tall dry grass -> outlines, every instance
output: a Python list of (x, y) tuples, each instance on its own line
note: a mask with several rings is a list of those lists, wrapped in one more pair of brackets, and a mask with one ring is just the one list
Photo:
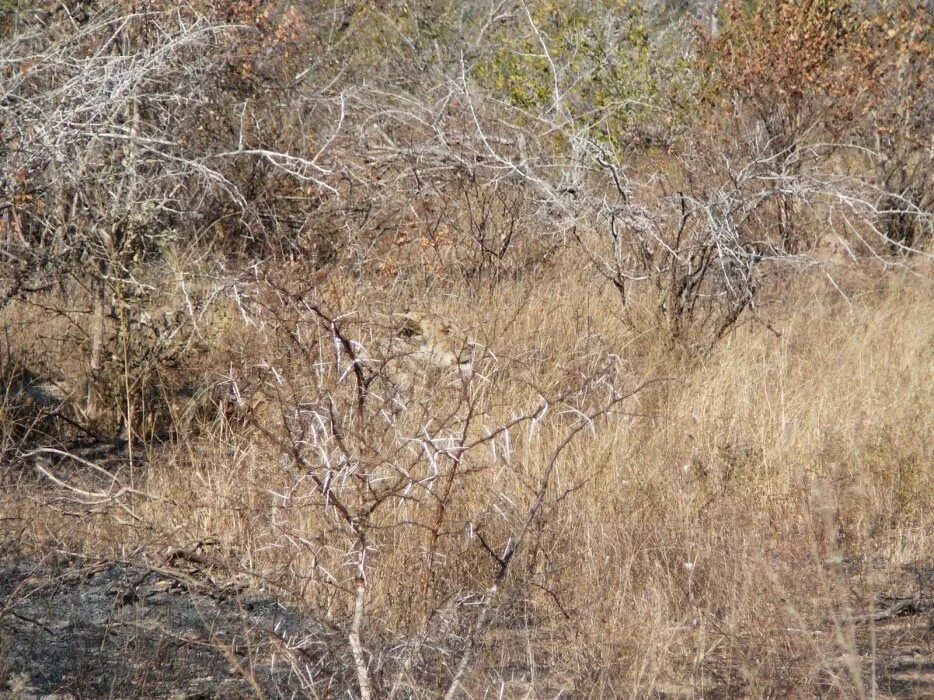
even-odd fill
[[(872, 667), (852, 622), (877, 593), (903, 581), (902, 567), (930, 556), (934, 526), (932, 452), (934, 305), (930, 275), (909, 271), (876, 275), (863, 268), (842, 269), (833, 281), (805, 275), (703, 357), (673, 352), (661, 330), (628, 322), (610, 292), (570, 258), (535, 276), (477, 287), (450, 279), (441, 291), (382, 276), (366, 282), (330, 277), (319, 292), (353, 314), (348, 331), (370, 345), (389, 329), (387, 315), (406, 306), (438, 312), (485, 347), (484, 384), (477, 389), (478, 434), (593, 376), (629, 390), (653, 382), (586, 426), (559, 455), (541, 514), (530, 522), (534, 535), (499, 592), (491, 623), (462, 683), (470, 696), (718, 696), (870, 696)], [(4, 547), (165, 562), (195, 551), (219, 581), (234, 577), (339, 622), (351, 611), (347, 569), (350, 552), (296, 464), (262, 436), (280, 424), (273, 400), (255, 404), (252, 423), (214, 414), (169, 443), (151, 443), (115, 475), (145, 496), (126, 495), (118, 504), (84, 500), (25, 469), (6, 476), (0, 507), (9, 534)], [(552, 454), (578, 413), (600, 402), (599, 381), (533, 430), (512, 430), (509, 459), (482, 448), (455, 482), (443, 523), (432, 535), (426, 526), (439, 517), (431, 499), (398, 498), (373, 515), (366, 592), (366, 637), (374, 664), (403, 640), (465, 638), (473, 618), (461, 613), (496, 574), (496, 562), (477, 540), (500, 545), (511, 536), (512, 514), (529, 512)], [(204, 372), (228, 377), (236, 357), (243, 372), (274, 365), (297, 401), (315, 385), (306, 356), (288, 348), (262, 302), (250, 313), (206, 315), (201, 333), (216, 339), (198, 360)], [(20, 354), (40, 345), (38, 331), (14, 305), (3, 322), (21, 329), (11, 343)], [(408, 453), (381, 433), (371, 433), (373, 459), (398, 460)], [(423, 403), (436, 409), (455, 399), (442, 388)], [(66, 485), (92, 489), (79, 473), (64, 473)], [(408, 687), (429, 689), (441, 682), (415, 676)], [(67, 347), (59, 343), (47, 351), (67, 361)], [(404, 420), (433, 420), (417, 412)]]

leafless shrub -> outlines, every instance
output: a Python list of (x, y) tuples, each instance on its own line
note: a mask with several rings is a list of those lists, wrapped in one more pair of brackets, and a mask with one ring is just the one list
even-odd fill
[[(589, 377), (559, 396), (540, 395), (528, 408), (505, 419), (496, 416), (496, 393), (508, 385), (507, 374), (489, 355), (476, 357), (469, 375), (456, 364), (422, 368), (420, 380), (400, 383), (393, 370), (398, 354), (368, 352), (360, 340), (361, 320), (329, 309), (320, 292), (296, 279), (269, 276), (259, 304), (270, 333), (270, 351), (250, 385), (242, 388), (257, 400), (250, 426), (280, 458), (285, 477), (275, 494), (276, 508), (303, 511), (303, 520), (318, 533), (312, 541), (283, 520), (281, 534), (305, 551), (304, 576), (347, 612), (343, 627), (358, 670), (358, 688), (361, 695), (412, 693), (438, 669), (421, 653), (425, 644), (439, 645), (459, 659), (448, 693), (454, 695), (499, 602), (502, 589), (513, 581), (514, 560), (527, 552), (547, 528), (547, 513), (568, 494), (553, 483), (565, 450), (579, 434), (594, 430), (603, 418), (640, 389), (620, 390)], [(378, 565), (387, 552), (404, 543), (420, 552), (419, 559), (405, 558), (404, 590), (413, 593), (408, 619), (399, 621), (407, 640), (391, 655), (373, 646), (381, 636), (373, 621), (398, 613), (372, 597), (370, 577), (386, 575)], [(508, 503), (485, 491), (482, 483), (489, 471), (516, 468), (528, 482), (529, 503)], [(521, 443), (541, 456), (542, 464), (513, 464), (515, 445)], [(477, 499), (467, 508), (462, 496), (473, 492)], [(547, 440), (539, 435), (554, 423)], [(441, 609), (449, 619), (441, 624)], [(396, 333), (394, 325), (381, 332)]]
[(214, 24), (189, 7), (128, 12), (118, 3), (108, 3), (80, 21), (64, 17), (16, 34), (3, 44), (0, 65), (5, 80), (0, 123), (9, 137), (0, 168), (4, 200), (0, 225), (5, 233), (3, 263), (10, 283), (2, 290), (4, 302), (18, 297), (26, 303), (55, 286), (79, 303), (63, 314), (74, 320), (87, 353), (85, 413), (116, 423), (103, 406), (123, 406), (118, 420), (129, 434), (152, 432), (152, 419), (168, 407), (152, 376), (179, 358), (179, 349), (190, 346), (197, 312), (191, 305), (154, 320), (151, 312), (161, 304), (169, 279), (176, 295), (184, 295), (188, 266), (175, 265), (174, 273), (150, 274), (168, 259), (181, 260), (212, 242), (188, 233), (199, 228), (213, 231), (220, 220), (235, 216), (261, 238), (266, 228), (258, 196), (250, 200), (236, 171), (246, 161), (262, 162), (284, 177), (313, 182), (321, 168), (309, 159), (245, 144), (243, 132), (200, 140), (192, 116), (217, 117), (216, 86), (226, 46), (244, 28)]
[[(846, 627), (834, 606), (844, 598), (823, 559), (839, 550), (843, 529), (862, 542), (900, 517), (924, 519), (923, 401), (929, 339), (903, 319), (880, 320), (885, 303), (860, 309), (845, 287), (864, 283), (831, 277), (831, 301), (812, 314), (809, 295), (818, 265), (820, 241), (835, 238), (862, 275), (862, 265), (922, 269), (932, 218), (923, 173), (925, 111), (898, 101), (879, 109), (892, 117), (876, 143), (860, 98), (830, 121), (824, 92), (865, 64), (838, 71), (833, 42), (862, 34), (839, 22), (825, 38), (811, 10), (838, 15), (839, 3), (781, 3), (817, 45), (788, 96), (767, 69), (773, 47), (787, 49), (793, 37), (764, 10), (758, 19), (775, 32), (731, 64), (737, 82), (705, 102), (701, 75), (687, 52), (679, 86), (656, 81), (678, 62), (662, 65), (638, 11), (590, 16), (588, 3), (434, 3), (392, 12), (371, 5), (200, 0), (187, 7), (106, 1), (28, 21), (0, 47), (0, 128), (12, 135), (0, 153), (0, 309), (11, 349), (3, 367), (2, 454), (36, 479), (2, 503), (63, 551), (101, 550), (183, 566), (210, 541), (227, 569), (297, 602), (332, 625), (327, 640), (274, 638), (310, 694), (316, 690), (306, 648), (319, 643), (354, 667), (349, 689), (363, 697), (472, 694), (497, 682), (507, 695), (509, 664), (530, 673), (555, 659), (574, 691), (707, 692), (787, 695), (797, 688), (859, 688), (860, 669), (811, 658), (836, 649), (819, 622)], [(844, 504), (849, 488), (877, 521), (865, 526), (861, 506), (814, 535), (808, 490), (813, 471)], [(863, 425), (881, 418), (880, 405), (903, 411), (902, 436), (859, 447)], [(731, 333), (748, 319), (807, 324), (817, 317), (820, 329), (792, 328), (804, 349), (769, 332)], [(815, 590), (779, 566), (808, 568), (825, 592), (790, 612), (771, 603)], [(59, 407), (33, 379), (52, 369), (75, 386)], [(822, 354), (829, 337), (842, 337), (852, 364)], [(904, 368), (876, 355), (892, 330)], [(787, 418), (786, 390), (801, 397), (802, 426)], [(930, 306), (918, 290), (902, 282), (911, 310)], [(447, 306), (462, 316), (463, 328), (433, 320)], [(678, 381), (651, 382), (661, 366), (678, 368)], [(806, 638), (785, 627), (800, 614)], [(846, 435), (831, 446), (827, 424)], [(608, 615), (592, 615), (595, 594)], [(761, 305), (779, 299), (784, 315)]]

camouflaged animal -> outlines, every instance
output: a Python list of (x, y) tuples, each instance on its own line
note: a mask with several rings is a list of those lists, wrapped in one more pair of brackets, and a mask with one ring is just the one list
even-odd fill
[(471, 343), (453, 332), (451, 326), (433, 315), (409, 311), (399, 317), (399, 326), (393, 335), (392, 344), (393, 355), (399, 358), (399, 383), (405, 388), (410, 388), (419, 376), (427, 380), (446, 377), (464, 379), (472, 375), (473, 369), (470, 355)]

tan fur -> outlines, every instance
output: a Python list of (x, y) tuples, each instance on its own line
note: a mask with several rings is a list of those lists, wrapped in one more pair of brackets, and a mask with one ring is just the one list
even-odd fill
[(469, 350), (470, 344), (467, 338), (455, 333), (450, 325), (433, 315), (420, 312), (407, 312), (398, 317), (399, 325), (392, 338), (392, 354), (400, 358), (399, 383), (409, 389), (420, 377), (424, 380), (435, 380), (447, 377), (453, 379), (457, 377), (464, 378), (473, 373)]

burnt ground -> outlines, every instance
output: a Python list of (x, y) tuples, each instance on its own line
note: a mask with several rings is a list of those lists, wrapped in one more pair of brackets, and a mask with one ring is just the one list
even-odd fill
[(856, 639), (857, 651), (862, 659), (863, 681), (864, 690), (869, 697), (884, 698), (908, 698), (921, 700), (934, 698), (934, 563), (928, 562), (921, 566), (904, 567), (917, 577), (917, 585), (900, 587), (902, 592), (897, 595), (879, 595), (871, 606), (872, 611), (856, 617)]
[(869, 697), (909, 698), (918, 700), (934, 698), (934, 616), (907, 615), (875, 624), (874, 643), (868, 630), (861, 635), (859, 651), (864, 658), (872, 658), (874, 645), (876, 662), (874, 674), (872, 664), (866, 664), (864, 686)]
[(269, 598), (207, 588), (186, 574), (165, 569), (145, 568), (121, 562), (79, 563), (72, 561), (21, 560), (0, 564), (0, 697), (25, 698), (46, 696), (83, 698), (334, 697), (353, 685), (348, 673), (352, 668), (342, 649), (347, 643), (328, 630)]
[[(41, 560), (21, 559), (0, 563), (0, 698), (61, 700), (83, 698), (144, 698), (350, 697), (355, 684), (345, 636), (271, 599), (230, 586), (209, 585), (181, 568), (153, 568), (125, 562), (90, 562), (61, 557)], [(869, 612), (856, 619), (856, 638), (866, 695), (881, 698), (934, 698), (934, 568), (902, 575), (902, 582), (918, 581), (899, 596), (879, 596)], [(687, 688), (672, 697), (700, 697)], [(729, 691), (714, 693), (711, 697), (731, 697)]]

